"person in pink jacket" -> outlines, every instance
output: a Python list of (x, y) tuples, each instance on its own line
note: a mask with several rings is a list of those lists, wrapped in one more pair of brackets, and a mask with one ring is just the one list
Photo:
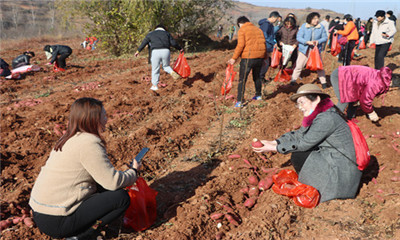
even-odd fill
[(332, 72), (330, 80), (338, 100), (337, 107), (343, 112), (348, 105), (347, 116), (350, 119), (355, 117), (357, 106), (354, 105), (359, 101), (362, 111), (366, 113), (371, 121), (376, 122), (380, 119), (374, 110), (372, 104), (374, 98), (379, 95), (386, 93), (389, 89), (392, 77), (392, 70), (388, 67), (383, 67), (378, 70), (366, 66), (352, 65), (347, 66), (342, 66), (336, 69)]

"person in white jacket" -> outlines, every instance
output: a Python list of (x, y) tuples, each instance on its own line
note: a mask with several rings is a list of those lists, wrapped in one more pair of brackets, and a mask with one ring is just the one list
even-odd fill
[(384, 65), (384, 59), (390, 47), (394, 40), (394, 36), (396, 32), (396, 28), (393, 21), (388, 19), (385, 15), (385, 11), (381, 10), (378, 10), (375, 15), (376, 19), (373, 23), (371, 35), (369, 44), (376, 44), (375, 55), (375, 69), (381, 69)]

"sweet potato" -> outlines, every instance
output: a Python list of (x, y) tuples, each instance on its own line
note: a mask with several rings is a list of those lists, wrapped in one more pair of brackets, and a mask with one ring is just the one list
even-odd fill
[(12, 225), (13, 221), (11, 219), (8, 219), (0, 221), (0, 231), (4, 230), (5, 229), (6, 229)]
[(259, 194), (259, 188), (255, 186), (253, 186), (249, 189), (249, 193), (248, 193), (250, 197), (257, 197)]
[(273, 182), (273, 180), (271, 176), (267, 176), (267, 177), (261, 180), (260, 181), (258, 184), (259, 189), (262, 191), (264, 191), (268, 189), (272, 186)]
[(229, 155), (228, 158), (231, 159), (241, 158), (241, 155), (237, 154), (231, 154), (233, 155)]
[(391, 180), (391, 181), (395, 182), (400, 181), (400, 177), (394, 176), (396, 177), (392, 177)]
[(260, 148), (264, 146), (261, 142), (261, 141), (256, 138), (255, 137), (252, 141), (252, 147), (256, 148)]
[(252, 208), (255, 204), (256, 202), (256, 198), (252, 197), (249, 198), (245, 200), (247, 201), (244, 202), (244, 206), (248, 208)]
[(249, 184), (253, 186), (257, 186), (259, 181), (258, 180), (257, 176), (253, 175), (252, 175), (248, 177)]
[(210, 217), (212, 220), (216, 220), (221, 218), (225, 215), (224, 214), (216, 212), (214, 214), (213, 212), (210, 216)]
[(249, 187), (245, 187), (241, 189), (240, 188), (240, 192), (247, 194), (249, 191)]
[(30, 217), (25, 218), (23, 220), (24, 224), (30, 228), (32, 228), (34, 225), (33, 219)]
[(227, 213), (226, 215), (225, 213), (225, 217), (232, 225), (236, 226), (239, 226), (239, 222), (229, 213)]

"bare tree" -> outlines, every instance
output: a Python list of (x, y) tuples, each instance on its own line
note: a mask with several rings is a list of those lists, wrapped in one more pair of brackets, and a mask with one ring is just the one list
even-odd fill
[(51, 0), (48, 5), (49, 6), (50, 20), (50, 29), (53, 30), (54, 30), (55, 25), (56, 11), (56, 7), (55, 0)]
[(34, 4), (34, 0), (32, 0), (30, 1), (31, 9), (30, 7), (31, 17), (33, 28), (34, 30), (36, 26), (36, 6)]
[(4, 28), (4, 24), (3, 26), (4, 21), (3, 16), (4, 12), (3, 11), (3, 3), (4, 2), (0, 1), (0, 38), (1, 38), (5, 37)]
[(11, 11), (12, 9), (12, 19), (15, 26), (16, 31), (18, 26), (19, 20), (19, 9), (16, 3), (13, 3), (12, 6)]

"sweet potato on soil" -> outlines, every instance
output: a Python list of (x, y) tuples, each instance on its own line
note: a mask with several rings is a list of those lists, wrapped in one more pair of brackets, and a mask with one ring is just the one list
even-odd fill
[(268, 189), (272, 186), (273, 182), (272, 176), (268, 176), (258, 182), (258, 186), (261, 191), (264, 191)]
[(235, 226), (239, 226), (239, 222), (229, 213), (228, 213), (224, 215), (226, 216), (225, 217), (230, 223), (231, 224)]
[(0, 221), (0, 231), (4, 230), (5, 229), (6, 229), (12, 225), (13, 221), (11, 219), (8, 219)]
[(212, 220), (216, 220), (221, 218), (225, 215), (222, 213), (214, 212), (216, 213), (212, 213), (210, 216), (210, 217)]
[(259, 189), (258, 186), (253, 186), (249, 189), (249, 193), (248, 193), (250, 197), (258, 197), (259, 193)]
[(255, 204), (256, 202), (256, 198), (252, 197), (249, 198), (245, 200), (247, 201), (244, 202), (244, 206), (248, 208), (252, 208)]
[(252, 175), (248, 177), (249, 184), (253, 186), (257, 186), (259, 181), (257, 177), (258, 176)]
[(25, 218), (23, 220), (24, 224), (30, 228), (32, 228), (34, 225), (33, 219), (30, 217)]
[(229, 155), (228, 158), (231, 159), (241, 158), (241, 155), (237, 154), (231, 154), (233, 155)]
[(260, 148), (264, 146), (261, 142), (261, 141), (256, 138), (254, 138), (252, 142), (252, 147), (256, 148)]

